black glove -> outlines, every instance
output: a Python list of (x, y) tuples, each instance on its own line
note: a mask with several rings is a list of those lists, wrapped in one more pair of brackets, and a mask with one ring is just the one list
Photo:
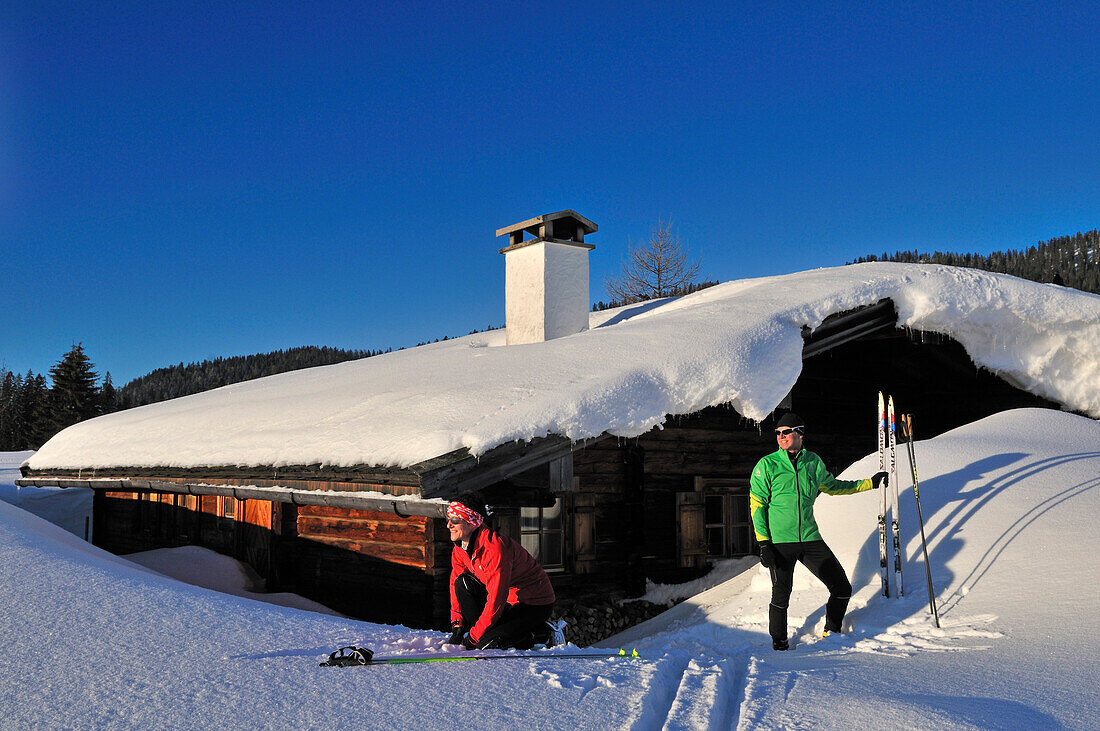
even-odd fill
[(469, 634), (462, 643), (466, 650), (473, 650), (477, 648), (477, 643)]
[(777, 553), (771, 541), (763, 541), (759, 543), (759, 549), (762, 566), (770, 569), (776, 566)]
[(884, 488), (888, 486), (889, 477), (887, 472), (881, 471), (872, 476), (873, 489), (878, 489), (880, 486)]
[(462, 644), (465, 633), (465, 628), (461, 622), (456, 621), (452, 623), (452, 628), (453, 632), (445, 643), (445, 644), (456, 645)]

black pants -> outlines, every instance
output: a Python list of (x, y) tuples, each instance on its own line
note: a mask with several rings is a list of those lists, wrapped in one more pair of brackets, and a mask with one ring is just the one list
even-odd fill
[[(546, 642), (549, 632), (548, 622), (554, 605), (530, 605), (518, 603), (513, 605), (507, 605), (501, 615), (478, 640), (477, 649), (530, 649), (534, 644)], [(487, 589), (472, 573), (467, 572), (456, 578), (454, 588), (465, 626), (472, 626), (482, 614), (487, 600)]]
[(772, 582), (772, 595), (769, 611), (769, 629), (772, 639), (781, 641), (787, 639), (787, 612), (792, 591), (795, 562), (800, 561), (823, 583), (831, 594), (826, 606), (825, 630), (838, 633), (853, 589), (841, 565), (824, 541), (794, 543), (773, 543), (777, 554), (775, 567), (770, 570)]

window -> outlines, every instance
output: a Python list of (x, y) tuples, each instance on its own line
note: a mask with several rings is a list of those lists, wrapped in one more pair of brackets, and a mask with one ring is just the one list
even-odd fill
[(555, 498), (554, 506), (548, 507), (524, 507), (520, 509), (521, 541), (524, 548), (547, 570), (564, 570), (564, 540), (562, 498)]
[(727, 532), (727, 524), (725, 518), (725, 496), (720, 494), (707, 494), (705, 498), (705, 529), (708, 556), (726, 556), (728, 548)]
[(232, 519), (236, 517), (236, 506), (237, 500), (232, 497), (224, 497), (224, 508), (223, 513), (224, 517)]
[(702, 507), (701, 527), (705, 536), (706, 555), (712, 558), (736, 557), (751, 554), (753, 550), (753, 530), (749, 507), (749, 485), (747, 479), (731, 477), (695, 477), (695, 489), (697, 494), (701, 493)]
[(752, 527), (747, 496), (743, 494), (717, 493), (706, 493), (705, 498), (705, 525), (707, 549), (707, 555), (713, 557), (735, 557), (752, 553)]

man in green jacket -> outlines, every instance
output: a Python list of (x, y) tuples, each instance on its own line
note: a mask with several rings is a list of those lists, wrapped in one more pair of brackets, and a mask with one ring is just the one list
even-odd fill
[(868, 479), (856, 481), (838, 480), (828, 472), (819, 456), (803, 448), (804, 421), (794, 413), (787, 413), (777, 423), (775, 431), (779, 450), (760, 459), (750, 477), (750, 510), (762, 563), (771, 572), (772, 594), (769, 610), (769, 629), (775, 650), (789, 650), (787, 634), (787, 611), (792, 590), (795, 563), (800, 560), (829, 590), (830, 596), (826, 606), (825, 635), (840, 632), (852, 588), (843, 568), (822, 538), (814, 517), (813, 504), (819, 494), (842, 495), (872, 490), (886, 484), (887, 472), (880, 472)]

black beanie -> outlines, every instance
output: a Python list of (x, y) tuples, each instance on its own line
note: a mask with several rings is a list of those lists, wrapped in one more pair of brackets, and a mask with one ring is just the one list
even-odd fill
[(776, 427), (786, 427), (804, 429), (805, 427), (805, 421), (799, 416), (793, 412), (789, 412), (776, 421)]

